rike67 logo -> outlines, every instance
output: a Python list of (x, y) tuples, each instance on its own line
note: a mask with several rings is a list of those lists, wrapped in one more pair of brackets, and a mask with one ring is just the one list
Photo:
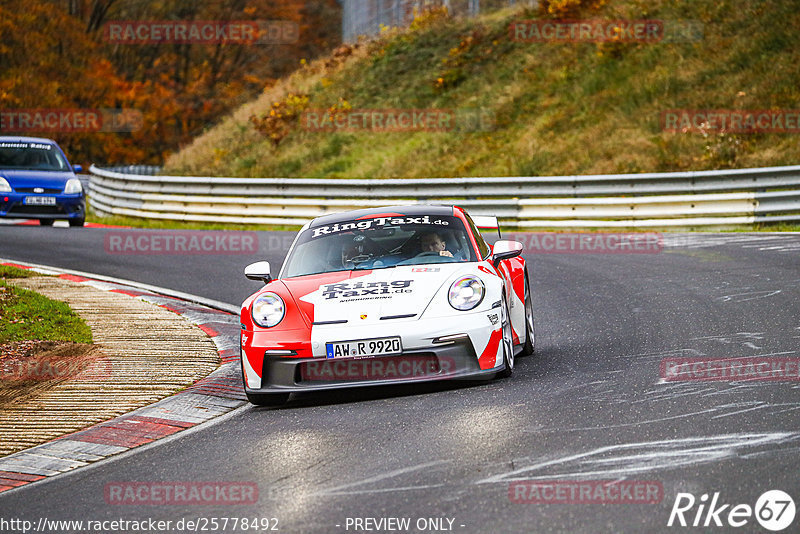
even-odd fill
[(667, 526), (698, 527), (742, 527), (750, 523), (754, 515), (757, 522), (765, 529), (775, 532), (784, 530), (792, 524), (795, 518), (796, 508), (792, 497), (782, 490), (771, 490), (762, 494), (757, 500), (753, 508), (748, 504), (741, 504), (733, 505), (721, 502), (719, 492), (714, 493), (709, 503), (709, 494), (703, 494), (698, 500), (691, 493), (678, 493), (670, 514)]

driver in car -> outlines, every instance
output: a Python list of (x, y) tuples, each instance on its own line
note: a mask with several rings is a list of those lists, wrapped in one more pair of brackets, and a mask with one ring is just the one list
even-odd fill
[(352, 268), (357, 264), (361, 264), (370, 259), (373, 255), (369, 241), (362, 235), (356, 235), (351, 237), (347, 235), (341, 253), (342, 266), (346, 268)]
[(432, 231), (424, 233), (420, 237), (420, 246), (422, 252), (436, 252), (438, 255), (448, 257), (453, 257), (452, 253), (446, 250), (446, 246), (445, 242), (437, 232)]

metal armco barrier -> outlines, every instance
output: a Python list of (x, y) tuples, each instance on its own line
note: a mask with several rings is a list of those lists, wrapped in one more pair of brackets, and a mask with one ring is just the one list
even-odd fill
[(160, 166), (146, 165), (120, 165), (122, 166), (102, 167), (106, 170), (125, 174), (146, 175), (156, 175), (160, 172), (161, 168)]
[(341, 0), (342, 10), (342, 34), (344, 42), (354, 42), (359, 35), (376, 35), (380, 33), (382, 26), (391, 26), (404, 27), (411, 23), (415, 14), (425, 9), (445, 6), (451, 15), (461, 15), (474, 16), (486, 11), (517, 4), (524, 4), (532, 6), (537, 3), (533, 0)]
[(503, 225), (522, 229), (555, 227), (576, 228), (723, 226), (764, 222), (800, 221), (800, 170), (799, 166), (691, 172), (541, 177), (489, 177), (413, 179), (224, 178), (132, 175), (91, 167), (90, 204), (98, 214), (193, 222), (211, 222), (245, 224), (299, 225), (316, 216), (355, 208), (408, 203), (453, 203), (464, 207), (475, 215), (497, 215)]

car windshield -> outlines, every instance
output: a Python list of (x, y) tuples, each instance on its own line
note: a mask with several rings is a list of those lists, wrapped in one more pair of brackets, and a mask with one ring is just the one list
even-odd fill
[(335, 271), (388, 268), (397, 266), (476, 261), (476, 254), (461, 219), (451, 216), (382, 217), (339, 222), (307, 229), (299, 237), (287, 261), (282, 277), (291, 277)]
[(47, 143), (15, 142), (1, 141), (0, 146), (0, 169), (21, 170), (58, 171), (69, 171), (69, 164), (59, 150), (54, 145)]

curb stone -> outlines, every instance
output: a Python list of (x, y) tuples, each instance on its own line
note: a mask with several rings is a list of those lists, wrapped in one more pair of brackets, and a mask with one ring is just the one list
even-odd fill
[(242, 387), (239, 354), (240, 321), (238, 316), (228, 312), (120, 283), (111, 283), (65, 273), (54, 268), (34, 268), (21, 262), (9, 262), (0, 259), (0, 264), (13, 266), (55, 276), (102, 290), (125, 294), (170, 310), (207, 333), (215, 345), (222, 364), (209, 375), (176, 394), (118, 417), (22, 451), (0, 458), (0, 493), (80, 468), (109, 457), (174, 434), (216, 418), (246, 404), (246, 398)]

